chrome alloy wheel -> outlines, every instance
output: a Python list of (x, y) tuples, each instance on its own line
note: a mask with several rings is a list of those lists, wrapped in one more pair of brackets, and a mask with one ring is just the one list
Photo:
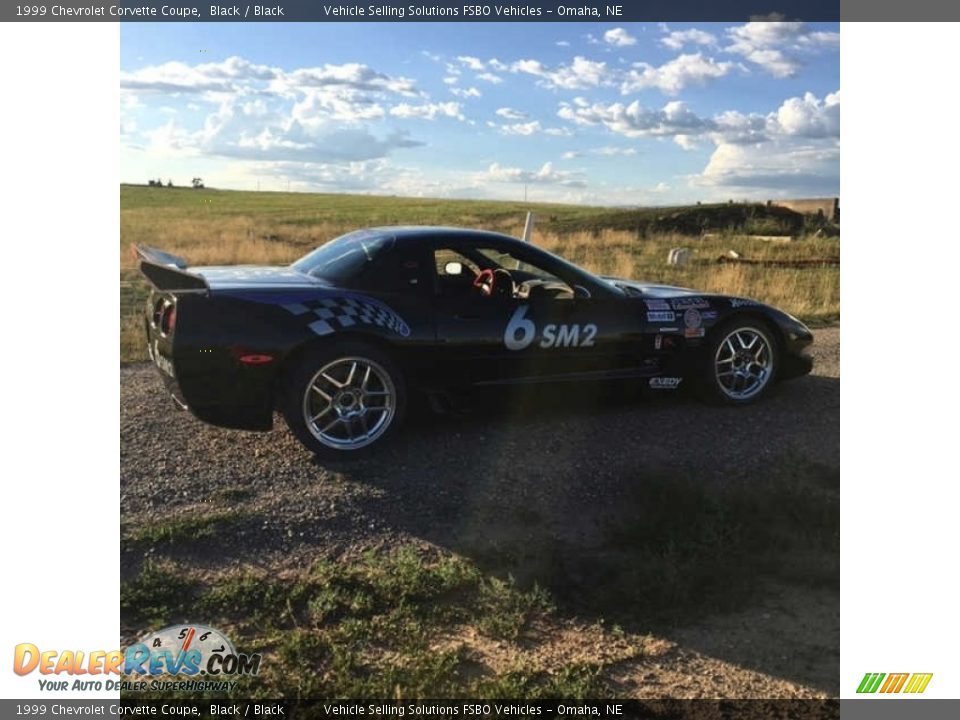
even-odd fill
[(345, 357), (336, 359), (322, 367), (307, 384), (302, 403), (303, 416), (307, 427), (314, 437), (326, 446), (340, 450), (355, 450), (371, 444), (387, 430), (396, 412), (396, 389), (387, 371), (377, 363), (363, 357)]
[(719, 389), (732, 400), (741, 401), (750, 399), (761, 392), (771, 379), (774, 367), (773, 347), (770, 341), (762, 331), (753, 327), (740, 327), (730, 332), (720, 343), (715, 354), (714, 370)]

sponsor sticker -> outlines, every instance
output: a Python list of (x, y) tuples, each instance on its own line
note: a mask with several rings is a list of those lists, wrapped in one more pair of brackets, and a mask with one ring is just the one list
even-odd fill
[(646, 300), (644, 301), (646, 305), (649, 310), (671, 310), (670, 304), (665, 300), (657, 299), (652, 300)]
[(654, 377), (649, 380), (649, 388), (654, 389), (673, 390), (678, 388), (682, 381), (682, 378), (672, 377)]
[(717, 318), (718, 314), (716, 311), (704, 311), (700, 313), (703, 320), (714, 320)]
[(690, 308), (684, 312), (684, 323), (687, 329), (691, 329), (700, 328), (702, 325), (702, 317), (700, 312), (696, 309)]
[(650, 322), (673, 322), (676, 318), (675, 313), (671, 311), (656, 311), (656, 312), (647, 312), (647, 320)]
[(709, 308), (711, 304), (701, 297), (685, 297), (683, 298), (679, 298), (672, 301), (672, 307), (676, 310), (683, 310), (691, 308), (695, 308), (700, 309), (705, 308)]
[(734, 298), (730, 300), (731, 307), (736, 308), (746, 306), (754, 306), (760, 304), (754, 300), (738, 298)]
[(687, 338), (703, 338), (705, 335), (705, 328), (700, 327), (698, 328), (685, 328), (684, 335)]

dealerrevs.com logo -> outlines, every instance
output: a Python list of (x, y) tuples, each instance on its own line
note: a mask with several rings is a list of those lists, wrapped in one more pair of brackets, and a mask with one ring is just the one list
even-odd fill
[[(24, 676), (37, 672), (43, 677), (38, 679), (41, 690), (55, 691), (76, 690), (229, 690), (235, 684), (231, 678), (258, 675), (262, 655), (238, 653), (229, 639), (217, 629), (200, 625), (175, 625), (145, 636), (123, 650), (85, 652), (80, 650), (41, 650), (32, 643), (21, 643), (14, 648), (14, 673)], [(87, 676), (68, 680), (61, 676)], [(173, 681), (154, 678), (178, 678)]]
[(933, 676), (933, 673), (867, 673), (864, 676), (855, 692), (861, 694), (871, 694), (875, 693), (888, 694), (918, 694), (923, 693)]

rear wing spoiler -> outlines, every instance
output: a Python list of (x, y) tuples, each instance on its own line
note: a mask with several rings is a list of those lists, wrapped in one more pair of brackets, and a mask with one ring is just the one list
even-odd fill
[(156, 290), (176, 292), (181, 291), (209, 291), (209, 286), (202, 276), (189, 272), (187, 261), (183, 258), (152, 247), (133, 245), (132, 249), (135, 257), (139, 262), (139, 270)]

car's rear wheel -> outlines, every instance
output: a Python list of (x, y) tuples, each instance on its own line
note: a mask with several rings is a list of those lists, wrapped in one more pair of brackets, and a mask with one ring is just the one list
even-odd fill
[(401, 422), (406, 407), (406, 389), (402, 374), (391, 358), (378, 348), (357, 342), (345, 342), (308, 353), (288, 379), (282, 409), (287, 423), (296, 436), (308, 449), (328, 459), (347, 459), (364, 455), (385, 442)]
[(725, 404), (740, 405), (754, 402), (768, 392), (774, 382), (778, 368), (778, 349), (772, 332), (762, 323), (749, 319), (731, 321), (713, 332), (713, 340), (708, 347), (704, 388), (709, 399)]

